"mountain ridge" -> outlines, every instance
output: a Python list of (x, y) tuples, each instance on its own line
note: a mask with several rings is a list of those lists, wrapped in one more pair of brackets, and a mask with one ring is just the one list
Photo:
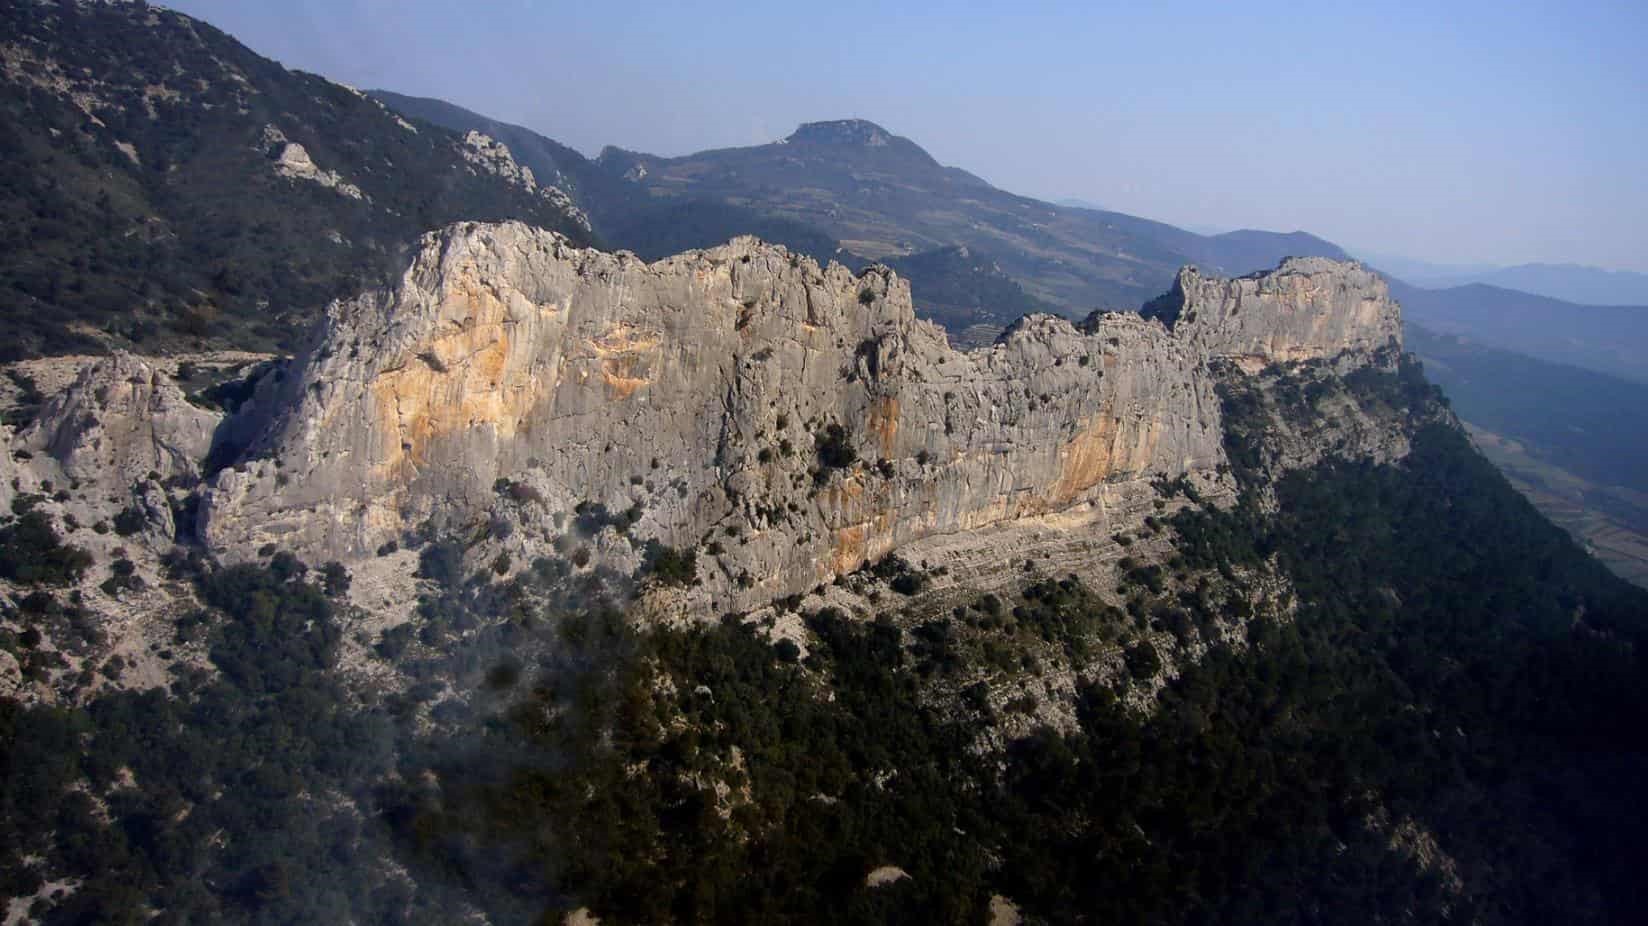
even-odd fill
[[(549, 509), (635, 510), (627, 529), (718, 564), (704, 574), (703, 590), (720, 610), (796, 593), (926, 540), (1089, 512), (1129, 510), (1153, 478), (1219, 482), (1218, 420), (1204, 362), (1219, 358), (1246, 368), (1311, 359), (1361, 365), (1401, 342), (1397, 309), (1374, 274), (1320, 258), (1289, 260), (1268, 274), (1228, 281), (1192, 276), (1175, 330), (1130, 313), (1095, 315), (1080, 327), (1051, 316), (1026, 316), (990, 348), (957, 353), (936, 326), (916, 320), (908, 285), (884, 268), (824, 267), (751, 238), (645, 265), (627, 256), (580, 250), (527, 226), (463, 224), (429, 237), (399, 286), (332, 306), (324, 341), (294, 364), (270, 422), (237, 467), (222, 472), (202, 503), (202, 535), (214, 549), (250, 551), (277, 537), (308, 555), (353, 562), (422, 521), (464, 524), (495, 504), (496, 484), (518, 484)], [(705, 468), (678, 476), (680, 499), (648, 482), (649, 460), (678, 458), (697, 447), (716, 448)], [(773, 539), (709, 552), (701, 535), (706, 522)], [(635, 554), (609, 543), (599, 555), (634, 570)], [(536, 556), (530, 541), (509, 551), (519, 561)], [(552, 356), (558, 372), (548, 381), (536, 372)], [(800, 507), (792, 494), (798, 485), (814, 486)], [(357, 424), (319, 431), (318, 419)]]
[(1576, 263), (1532, 263), (1466, 270), (1442, 268), (1410, 275), (1409, 282), (1429, 288), (1443, 289), (1478, 283), (1582, 305), (1607, 306), (1648, 306), (1648, 274), (1624, 270), (1612, 270)]
[(1579, 305), (1543, 296), (1476, 283), (1440, 290), (1425, 289), (1390, 277), (1392, 290), (1415, 320), (1440, 333), (1467, 336), (1488, 345), (1554, 363), (1565, 364), (1642, 382), (1648, 381), (1648, 307)]
[[(1133, 307), (1165, 290), (1183, 263), (1194, 263), (1213, 273), (1233, 275), (1267, 269), (1286, 256), (1347, 257), (1343, 249), (1302, 231), (1284, 234), (1247, 230), (1206, 237), (1163, 223), (1124, 214), (1060, 206), (1002, 191), (961, 168), (944, 166), (914, 142), (866, 119), (804, 122), (785, 139), (757, 146), (718, 148), (670, 159), (609, 145), (591, 162), (628, 185), (630, 194), (613, 199), (615, 214), (651, 201), (674, 202), (687, 209), (705, 203), (741, 211), (704, 224), (704, 237), (690, 243), (703, 248), (749, 230), (754, 221), (784, 219), (832, 238), (842, 250), (864, 259), (893, 261), (957, 246), (969, 247), (994, 257), (1004, 275), (1036, 300), (1077, 318), (1097, 307)], [(454, 129), (496, 124), (483, 116), (443, 111)], [(1048, 215), (1063, 225), (1053, 234), (1039, 227)], [(929, 218), (959, 209), (969, 219)], [(600, 205), (586, 204), (602, 228)], [(1004, 326), (1014, 318), (998, 314), (992, 323)]]
[(0, 251), (0, 357), (158, 346), (295, 347), (326, 301), (392, 274), (406, 246), (426, 229), (461, 217), (520, 218), (584, 239), (588, 235), (566, 197), (512, 169), (502, 151), (476, 149), (463, 134), (430, 126), (422, 131), (360, 92), (315, 75), (286, 70), (202, 21), (142, 4), (6, 2), (0, 5), (0, 224), (7, 230)]

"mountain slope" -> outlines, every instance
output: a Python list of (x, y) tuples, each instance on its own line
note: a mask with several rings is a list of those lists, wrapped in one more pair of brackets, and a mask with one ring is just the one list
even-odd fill
[(1584, 368), (1640, 382), (1648, 382), (1648, 307), (1578, 305), (1550, 298), (1479, 284), (1436, 290), (1422, 288), (1391, 279), (1391, 291), (1402, 303), (1409, 318), (1437, 332), (1464, 336), (1481, 343), (1551, 362)]
[(1411, 323), (1407, 329), (1413, 351), (1427, 361), (1427, 372), (1471, 422), (1494, 432), (1544, 449), (1554, 463), (1598, 482), (1627, 487), (1648, 495), (1648, 434), (1633, 426), (1648, 407), (1648, 385), (1487, 347), (1471, 339), (1434, 333)]
[[(178, 364), (119, 355), (89, 363), (20, 430), (0, 425), (0, 596), (0, 888), (45, 923), (112, 920), (135, 911), (187, 922), (553, 922), (575, 913), (621, 922), (966, 922), (1019, 914), (1050, 922), (1632, 922), (1648, 843), (1639, 781), (1648, 773), (1648, 593), (1619, 582), (1519, 498), (1472, 449), (1437, 391), (1400, 349), (1399, 313), (1379, 277), (1357, 266), (1310, 258), (1234, 281), (1183, 271), (1171, 296), (1170, 328), (1132, 313), (1022, 320), (991, 347), (960, 353), (913, 313), (903, 281), (885, 268), (854, 275), (748, 239), (647, 265), (518, 224), (460, 224), (429, 235), (396, 286), (338, 303), (304, 356), (239, 384), (246, 403), (214, 409), (184, 397)], [(242, 424), (252, 438), (215, 472), (202, 460)]]
[(415, 127), (355, 91), (313, 75), (287, 71), (203, 22), (143, 4), (5, 2), (0, 4), (0, 301), (0, 353), (8, 357), (132, 346), (174, 350), (186, 344), (291, 348), (323, 303), (383, 277), (403, 263), (402, 249), (424, 229), (460, 218), (518, 218), (584, 239), (588, 233), (564, 196), (528, 181), (498, 150), (474, 146), (450, 131)]
[(1648, 423), (1642, 412), (1648, 405), (1648, 385), (1487, 347), (1467, 338), (1436, 334), (1411, 322), (1406, 327), (1409, 348), (1424, 361), (1428, 377), (1442, 388), (1486, 455), (1548, 516), (1593, 548), (1598, 556), (1620, 574), (1640, 584), (1648, 583)]
[[(529, 129), (499, 121), (438, 99), (409, 96), (374, 88), (366, 94), (410, 118), (433, 124), (461, 134), (476, 130), (506, 145), (520, 164), (532, 169), (541, 182), (555, 185), (570, 195), (588, 215), (602, 237), (610, 239), (609, 218), (629, 211), (624, 204), (636, 198), (637, 191), (575, 150)], [(679, 253), (678, 248), (667, 253)]]
[(1447, 288), (1477, 283), (1534, 294), (1573, 303), (1589, 305), (1648, 305), (1648, 274), (1609, 270), (1574, 264), (1531, 263), (1474, 271), (1454, 272), (1443, 269), (1435, 272), (1408, 275), (1409, 281), (1431, 288)]
[(1123, 214), (1060, 206), (1007, 193), (964, 171), (942, 165), (914, 143), (863, 119), (805, 124), (784, 140), (767, 145), (707, 151), (679, 158), (664, 158), (613, 148), (604, 150), (597, 161), (656, 196), (712, 198), (754, 207), (815, 226), (840, 241), (847, 250), (875, 260), (960, 245), (989, 254), (1032, 295), (1068, 311), (1085, 311), (1096, 306), (1133, 306), (1165, 289), (1181, 264), (1196, 263), (1213, 273), (1236, 274), (1272, 267), (1284, 256), (1345, 256), (1338, 248), (1309, 236), (1246, 232), (1209, 237)]

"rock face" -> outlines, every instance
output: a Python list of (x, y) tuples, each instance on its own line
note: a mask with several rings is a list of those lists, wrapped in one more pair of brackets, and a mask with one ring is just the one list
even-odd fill
[(592, 230), (587, 214), (574, 203), (570, 196), (557, 187), (547, 184), (541, 185), (531, 168), (517, 163), (507, 145), (479, 131), (470, 130), (463, 137), (460, 153), (471, 167), (493, 175), (532, 194), (539, 196), (563, 212), (586, 233)]
[[(284, 133), (272, 125), (264, 126), (262, 138), (265, 149), (272, 156), (275, 172), (281, 176), (316, 183), (349, 198), (359, 200), (364, 197), (358, 186), (346, 182), (337, 172), (320, 169), (303, 145), (288, 140)], [(136, 160), (136, 154), (128, 154)]]
[(1179, 339), (1189, 342), (1209, 357), (1231, 359), (1249, 373), (1271, 363), (1333, 358), (1344, 353), (1360, 357), (1390, 345), (1401, 346), (1400, 314), (1382, 278), (1358, 264), (1319, 258), (1288, 258), (1274, 271), (1229, 280), (1204, 277), (1192, 266), (1181, 270), (1170, 293), (1146, 306), (1145, 315), (1163, 320)]
[[(121, 512), (141, 514), (140, 524), (126, 527), (127, 537), (140, 531), (144, 547), (162, 553), (175, 543), (176, 526), (167, 488), (186, 492), (199, 482), (202, 461), (208, 456), (221, 414), (191, 405), (166, 368), (159, 364), (123, 353), (84, 362), (72, 380), (43, 404), (32, 422), (15, 434), (3, 429), (5, 463), (0, 464), (1, 502), (8, 506), (17, 492), (35, 496), (35, 504), (69, 524), (119, 523)], [(64, 366), (73, 367), (78, 359), (65, 357)]]
[(17, 437), (17, 445), (30, 453), (48, 455), (69, 479), (125, 489), (149, 480), (151, 472), (163, 480), (172, 477), (198, 478), (221, 414), (191, 405), (170, 376), (147, 361), (123, 352), (86, 365), (70, 387), (48, 400), (35, 421)]
[[(509, 224), (459, 224), (429, 236), (398, 286), (332, 305), (319, 347), (292, 367), (273, 418), (238, 467), (221, 473), (203, 501), (202, 537), (222, 556), (243, 556), (271, 541), (311, 559), (360, 557), (426, 522), (530, 556), (570, 542), (593, 544), (597, 555), (626, 566), (638, 564), (644, 540), (698, 551), (703, 593), (724, 605), (745, 605), (806, 589), (911, 542), (1055, 514), (1088, 524), (1159, 476), (1219, 480), (1223, 437), (1202, 334), (1191, 338), (1134, 314), (1095, 315), (1080, 327), (1050, 316), (1027, 316), (989, 348), (964, 353), (950, 349), (940, 328), (914, 318), (908, 286), (890, 271), (825, 267), (750, 238), (653, 263), (574, 247), (555, 234)], [(1287, 359), (1334, 355), (1363, 339), (1355, 319), (1383, 319), (1382, 295), (1332, 288), (1353, 311), (1343, 324), (1312, 323), (1305, 295), (1268, 336), (1244, 319), (1243, 335), (1285, 346)], [(1312, 293), (1332, 282), (1327, 267), (1285, 292)]]

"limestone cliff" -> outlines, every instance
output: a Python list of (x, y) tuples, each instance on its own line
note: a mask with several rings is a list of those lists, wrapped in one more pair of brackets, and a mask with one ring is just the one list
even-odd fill
[(17, 446), (32, 454), (45, 454), (60, 468), (63, 475), (78, 482), (105, 485), (122, 490), (151, 478), (198, 477), (221, 416), (217, 413), (191, 405), (165, 369), (131, 354), (117, 353), (84, 366), (71, 385), (46, 401), (37, 419), (17, 437)]
[(1328, 357), (1386, 340), (1396, 308), (1353, 267), (1292, 261), (1274, 275), (1227, 282), (1180, 276), (1188, 308), (1173, 329), (1133, 314), (1096, 315), (1080, 327), (1046, 315), (1024, 318), (990, 348), (964, 353), (950, 349), (940, 328), (914, 318), (908, 286), (890, 271), (826, 267), (750, 238), (649, 264), (631, 256), (575, 248), (559, 236), (515, 224), (460, 224), (430, 235), (398, 285), (331, 306), (320, 342), (288, 375), (278, 409), (241, 464), (221, 474), (203, 499), (202, 537), (214, 550), (234, 558), (272, 541), (312, 559), (361, 557), (427, 522), (531, 556), (558, 540), (592, 544), (599, 556), (633, 567), (644, 540), (699, 551), (704, 593), (722, 605), (745, 605), (811, 587), (911, 542), (1055, 515), (1089, 524), (1157, 477), (1189, 476), (1217, 485), (1223, 460), (1219, 414), (1206, 357), (1234, 353), (1286, 360)]
[(61, 358), (22, 362), (21, 366), (36, 374), (44, 387), (53, 391), (27, 426), (8, 436), (10, 475), (0, 475), (7, 483), (0, 500), (8, 504), (15, 492), (38, 496), (45, 510), (86, 525), (116, 521), (116, 515), (129, 509), (143, 513), (142, 540), (156, 554), (172, 548), (177, 530), (170, 498), (188, 493), (200, 480), (203, 465), (218, 434), (222, 413), (192, 405), (174, 379), (178, 361), (118, 353), (102, 358)]
[(1177, 338), (1190, 343), (1208, 357), (1230, 359), (1250, 374), (1271, 363), (1333, 358), (1348, 354), (1352, 362), (1384, 347), (1401, 344), (1400, 314), (1382, 278), (1358, 264), (1319, 258), (1286, 258), (1276, 270), (1229, 280), (1202, 276), (1193, 266), (1181, 269), (1170, 293), (1146, 305), (1144, 314), (1166, 322)]
[(292, 372), (286, 404), (241, 467), (222, 474), (204, 502), (204, 539), (229, 555), (273, 541), (317, 557), (361, 556), (425, 521), (465, 528), (499, 507), (506, 480), (522, 526), (515, 542), (529, 546), (569, 532), (578, 505), (632, 513), (629, 535), (678, 547), (720, 549), (706, 584), (751, 600), (813, 586), (915, 538), (1098, 503), (1113, 483), (1213, 469), (1221, 461), (1216, 404), (1198, 356), (1155, 324), (1133, 316), (1109, 316), (1085, 331), (1049, 316), (1025, 320), (991, 349), (963, 354), (949, 348), (940, 329), (914, 317), (907, 286), (890, 272), (827, 268), (748, 238), (648, 265), (628, 255), (577, 249), (553, 234), (507, 225), (458, 225), (430, 237), (397, 287), (332, 306), (321, 345)]

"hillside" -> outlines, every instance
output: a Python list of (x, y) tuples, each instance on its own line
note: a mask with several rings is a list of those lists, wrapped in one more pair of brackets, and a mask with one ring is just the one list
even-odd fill
[(1517, 496), (1477, 453), (1401, 343), (1400, 313), (1379, 277), (1355, 264), (1304, 258), (1237, 280), (1183, 270), (1158, 306), (1167, 326), (1129, 313), (1024, 318), (991, 346), (960, 352), (914, 313), (907, 284), (887, 268), (856, 273), (749, 239), (648, 264), (517, 224), (460, 223), (427, 236), (396, 283), (336, 304), (306, 350), (287, 365), (218, 356), (229, 379), (191, 393), (209, 360), (117, 356), (31, 363), (62, 386), (8, 410), (0, 527), (0, 885), (35, 922), (83, 922), (149, 910), (179, 921), (521, 922), (584, 914), (631, 923), (968, 921), (1016, 915), (1053, 922), (1629, 922), (1647, 849), (1639, 819), (1648, 594), (1618, 581)]
[(514, 171), (500, 152), (446, 130), (414, 126), (358, 92), (314, 75), (285, 70), (203, 22), (142, 3), (46, 3), (6, 0), (0, 6), (0, 279), (0, 357), (131, 348), (167, 351), (206, 346), (293, 349), (326, 301), (385, 278), (403, 264), (406, 245), (428, 228), (462, 218), (521, 219), (586, 240), (587, 231), (566, 197)]
[(1648, 306), (1612, 306), (1578, 305), (1542, 296), (1478, 284), (1436, 290), (1413, 286), (1393, 279), (1390, 286), (1411, 319), (1438, 333), (1464, 336), (1479, 343), (1552, 363), (1578, 367), (1640, 382), (1648, 382)]
[[(1242, 231), (1207, 237), (1125, 214), (1046, 203), (1000, 191), (967, 171), (941, 165), (916, 143), (863, 120), (807, 123), (787, 138), (769, 145), (707, 151), (679, 158), (662, 158), (609, 146), (594, 163), (540, 134), (441, 102), (374, 90), (372, 94), (402, 112), (459, 130), (478, 129), (502, 138), (536, 170), (557, 170), (567, 177), (607, 243), (651, 256), (718, 244), (740, 234), (754, 234), (820, 258), (840, 250), (846, 260), (913, 261), (933, 288), (957, 290), (970, 284), (971, 269), (951, 278), (935, 276), (936, 256), (956, 247), (991, 256), (1003, 284), (1024, 290), (1023, 298), (1003, 288), (1004, 305), (984, 306), (992, 324), (1006, 326), (1027, 306), (1049, 306), (1069, 314), (1083, 314), (1096, 307), (1132, 307), (1164, 290), (1181, 264), (1194, 263), (1213, 273), (1238, 274), (1274, 267), (1284, 256), (1346, 257), (1338, 247), (1307, 234)], [(923, 286), (916, 291), (922, 308), (960, 332), (981, 313), (955, 311), (963, 301), (945, 296), (927, 304)], [(660, 242), (656, 237), (673, 223), (693, 231)]]
[(1433, 290), (1388, 277), (1392, 293), (1402, 302), (1412, 344), (1490, 459), (1547, 515), (1586, 543), (1622, 575), (1640, 583), (1648, 579), (1648, 479), (1641, 466), (1648, 443), (1648, 391), (1648, 307), (1581, 305), (1477, 283)]
[[(531, 169), (541, 182), (551, 184), (567, 193), (584, 210), (603, 239), (612, 241), (614, 228), (610, 223), (642, 207), (635, 189), (575, 150), (530, 129), (493, 119), (442, 100), (409, 96), (382, 89), (366, 90), (367, 95), (411, 119), (432, 124), (463, 135), (477, 130), (506, 145), (520, 164)], [(675, 248), (664, 253), (676, 253), (686, 248)], [(712, 243), (723, 243), (730, 235)]]
[(1084, 312), (1098, 306), (1134, 306), (1161, 291), (1183, 263), (1196, 263), (1215, 273), (1238, 274), (1274, 266), (1284, 255), (1344, 257), (1338, 248), (1309, 236), (1246, 232), (1208, 237), (1132, 216), (1055, 205), (1007, 193), (960, 169), (943, 166), (913, 142), (867, 121), (806, 123), (787, 138), (768, 145), (707, 151), (679, 158), (664, 158), (608, 147), (598, 159), (602, 165), (636, 183), (653, 196), (710, 198), (735, 202), (811, 224), (840, 241), (847, 250), (871, 259), (886, 259), (949, 246), (964, 246), (994, 256), (1005, 272), (1033, 295), (1069, 312)]
[(1437, 334), (1411, 323), (1406, 328), (1410, 348), (1424, 361), (1428, 377), (1442, 388), (1484, 452), (1549, 517), (1581, 539), (1620, 574), (1641, 584), (1648, 583), (1648, 422), (1642, 414), (1648, 407), (1648, 385), (1490, 348), (1466, 338)]

